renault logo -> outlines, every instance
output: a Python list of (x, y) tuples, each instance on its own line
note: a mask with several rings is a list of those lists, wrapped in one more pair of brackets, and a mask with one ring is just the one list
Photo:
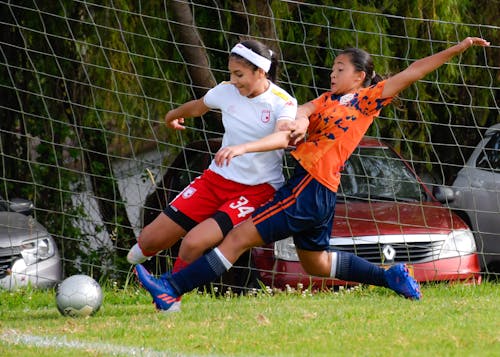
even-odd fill
[(382, 252), (384, 256), (385, 260), (392, 261), (393, 261), (396, 255), (396, 250), (390, 245), (384, 245), (383, 248)]

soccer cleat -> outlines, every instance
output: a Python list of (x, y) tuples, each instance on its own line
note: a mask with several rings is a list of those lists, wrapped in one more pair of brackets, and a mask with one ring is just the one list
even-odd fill
[(163, 278), (155, 278), (141, 265), (139, 264), (133, 269), (141, 285), (152, 295), (154, 304), (158, 310), (169, 312), (175, 312), (180, 310), (180, 301), (177, 300), (179, 296), (178, 295), (171, 286), (167, 279)]
[(390, 288), (399, 294), (409, 299), (415, 300), (419, 300), (422, 296), (418, 282), (412, 277), (408, 273), (408, 267), (404, 264), (398, 264), (391, 267), (385, 271), (385, 277)]
[[(171, 312), (180, 312), (181, 310), (181, 302), (180, 298), (177, 298), (175, 302), (172, 305), (166, 312), (170, 313)], [(161, 311), (163, 311), (162, 309)]]
[(127, 260), (129, 263), (134, 265), (143, 263), (147, 260), (152, 258), (151, 257), (145, 256), (142, 251), (138, 244), (136, 243), (129, 251), (127, 255)]
[[(180, 296), (178, 296), (175, 301), (169, 309), (168, 312), (177, 312), (181, 311), (181, 303), (182, 295)], [(171, 272), (169, 272), (162, 274), (160, 277), (160, 279), (165, 280), (167, 280), (167, 276), (171, 274)]]

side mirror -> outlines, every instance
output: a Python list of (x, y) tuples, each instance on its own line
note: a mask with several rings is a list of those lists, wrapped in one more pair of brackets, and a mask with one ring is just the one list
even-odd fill
[(10, 201), (9, 206), (9, 210), (26, 215), (27, 216), (31, 215), (33, 212), (34, 207), (33, 203), (29, 200), (20, 198), (14, 198)]
[(455, 200), (455, 194), (452, 188), (444, 186), (435, 186), (433, 189), (433, 194), (438, 201), (445, 204), (452, 202)]

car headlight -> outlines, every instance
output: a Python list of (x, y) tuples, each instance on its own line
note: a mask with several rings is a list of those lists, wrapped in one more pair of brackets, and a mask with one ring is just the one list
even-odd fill
[(291, 237), (278, 241), (274, 245), (274, 254), (277, 259), (285, 260), (290, 261), (299, 261), (299, 258), (296, 252), (296, 249), (292, 237)]
[(55, 247), (53, 243), (49, 237), (44, 237), (31, 240), (24, 241), (20, 248), (22, 256), (27, 266), (34, 264), (40, 261), (45, 260), (51, 257), (55, 254)]
[(442, 247), (439, 257), (440, 259), (445, 258), (461, 256), (470, 254), (476, 252), (476, 247), (474, 238), (473, 233), (469, 230), (452, 230), (448, 235)]

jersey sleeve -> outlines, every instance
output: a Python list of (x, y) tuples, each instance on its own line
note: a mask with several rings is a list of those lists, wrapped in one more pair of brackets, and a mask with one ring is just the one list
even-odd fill
[(220, 99), (220, 98), (224, 98), (224, 94), (227, 89), (227, 85), (230, 85), (230, 82), (228, 82), (224, 81), (209, 90), (205, 95), (203, 99), (206, 106), (212, 109), (220, 109), (221, 104)]
[(277, 116), (277, 120), (295, 120), (296, 115), (297, 111), (297, 101), (294, 97), (290, 97), (282, 106)]
[(370, 87), (362, 88), (359, 92), (358, 96), (359, 100), (358, 99), (359, 110), (366, 116), (378, 115), (379, 111), (384, 107), (388, 105), (392, 101), (392, 97), (385, 98), (381, 98), (381, 97), (386, 81), (384, 80)]

